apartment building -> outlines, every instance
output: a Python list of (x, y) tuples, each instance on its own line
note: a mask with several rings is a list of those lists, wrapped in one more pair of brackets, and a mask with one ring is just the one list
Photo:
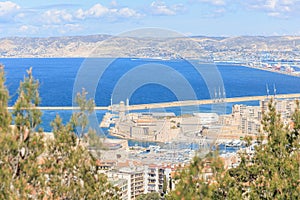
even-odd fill
[(144, 194), (144, 168), (135, 166), (133, 167), (125, 167), (118, 169), (116, 169), (106, 172), (107, 177), (108, 175), (109, 180), (118, 180), (122, 179), (127, 181), (125, 182), (128, 184), (116, 185), (120, 188), (122, 195), (122, 199), (127, 199), (129, 200), (134, 199), (138, 196), (142, 194)]
[[(269, 98), (261, 101), (259, 106), (249, 106), (240, 104), (236, 105), (233, 105), (232, 110), (231, 121), (231, 125), (238, 125), (239, 129), (241, 130), (243, 134), (257, 134), (261, 131), (262, 127), (261, 126), (261, 122), (263, 118), (263, 113), (269, 112), (268, 111)], [(275, 99), (275, 105), (276, 111), (280, 114), (282, 119), (285, 124), (289, 123), (292, 115), (296, 108), (297, 107), (295, 99)], [(229, 119), (228, 117), (227, 120)]]

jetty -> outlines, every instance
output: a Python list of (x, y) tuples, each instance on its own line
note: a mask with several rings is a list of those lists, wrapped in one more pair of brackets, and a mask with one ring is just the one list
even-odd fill
[[(265, 96), (256, 96), (236, 97), (231, 98), (213, 99), (196, 100), (178, 101), (161, 103), (143, 104), (135, 105), (131, 105), (126, 109), (131, 110), (136, 110), (151, 109), (157, 108), (178, 107), (188, 106), (205, 105), (213, 104), (228, 103), (232, 103), (250, 101), (257, 101), (264, 100), (271, 97), (271, 96), (267, 96), (263, 95)], [(272, 96), (274, 98), (279, 99), (298, 98), (300, 97), (300, 93), (296, 93), (294, 94), (277, 94), (276, 96)]]
[[(144, 104), (130, 105), (125, 108), (129, 111), (136, 110), (152, 109), (159, 108), (180, 107), (188, 106), (207, 105), (211, 104), (232, 103), (250, 101), (257, 101), (264, 100), (268, 98), (285, 99), (300, 98), (300, 93), (296, 93), (292, 94), (277, 94), (273, 96), (269, 95), (270, 96), (263, 95), (265, 96), (252, 96), (238, 97), (228, 98), (214, 99), (192, 100), (180, 101), (168, 102), (158, 103)], [(43, 110), (79, 110), (79, 107), (67, 106), (52, 107), (50, 106), (41, 106), (36, 108)], [(93, 109), (98, 110), (111, 110), (113, 106), (105, 106), (99, 107), (97, 106)], [(8, 107), (9, 111), (13, 109), (13, 107)]]

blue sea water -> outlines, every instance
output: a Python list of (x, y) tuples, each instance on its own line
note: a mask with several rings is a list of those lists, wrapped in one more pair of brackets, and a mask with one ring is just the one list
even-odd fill
[[(9, 90), (11, 97), (9, 104), (13, 105), (17, 97), (17, 89), (27, 70), (32, 66), (34, 77), (40, 81), (40, 94), (42, 101), (41, 106), (72, 106), (73, 87), (78, 72), (87, 60), (83, 58), (7, 58), (0, 61), (5, 66), (6, 78), (6, 84)], [(133, 74), (134, 78), (137, 78), (150, 80), (162, 76), (172, 84), (184, 91), (185, 89), (179, 80), (178, 73), (189, 83), (196, 95), (196, 99), (210, 99), (212, 95), (207, 88), (207, 81), (192, 67), (190, 63), (184, 60), (161, 60), (120, 58), (113, 61), (106, 69), (103, 73), (96, 88), (95, 97), (96, 106), (106, 106), (110, 105), (110, 99), (116, 85), (135, 69), (139, 66), (166, 66), (164, 73), (158, 72), (154, 76), (150, 73), (148, 74), (143, 71), (138, 71)], [(261, 95), (266, 95), (266, 84), (272, 93), (274, 85), (278, 94), (293, 93), (300, 93), (300, 78), (296, 77), (239, 66), (225, 65), (218, 65), (217, 69), (221, 76), (224, 86), (214, 87), (217, 94), (221, 90), (223, 95), (223, 87), (226, 92), (226, 97), (235, 97)], [(165, 85), (156, 83), (158, 81), (148, 82), (141, 85), (128, 97), (131, 104), (153, 103), (175, 101), (178, 99), (178, 95)], [(51, 131), (50, 122), (54, 119), (56, 114), (61, 115), (64, 121), (67, 122), (73, 111), (44, 111), (43, 119), (43, 126), (46, 131)], [(107, 59), (97, 59), (92, 69), (96, 71), (102, 69), (107, 62)], [(212, 106), (200, 106), (200, 112), (208, 112), (212, 110)], [(180, 108), (169, 108), (163, 111), (175, 112), (180, 115)], [(99, 122), (106, 111), (97, 111), (97, 115)], [(230, 112), (231, 104), (226, 104), (226, 113)], [(258, 105), (258, 102), (245, 102), (250, 105)], [(115, 104), (124, 99), (118, 99), (116, 94)], [(204, 68), (205, 73), (211, 69)], [(129, 82), (132, 78), (125, 83), (130, 86)], [(86, 77), (87, 81), (91, 77)]]

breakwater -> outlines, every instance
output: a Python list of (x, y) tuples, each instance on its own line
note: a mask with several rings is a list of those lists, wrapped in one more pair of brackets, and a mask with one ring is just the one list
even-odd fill
[[(267, 97), (266, 95), (262, 96), (255, 96), (235, 97), (231, 98), (213, 99), (193, 100), (179, 101), (156, 103), (144, 104), (130, 105), (126, 108), (128, 111), (137, 110), (151, 109), (158, 108), (179, 107), (189, 106), (204, 105), (212, 104), (225, 103), (231, 103), (249, 101), (258, 101), (263, 100), (267, 98), (288, 99), (289, 98), (300, 98), (300, 93), (295, 93), (293, 94), (277, 94), (275, 97), (274, 95)], [(79, 110), (79, 107), (65, 106), (40, 106), (42, 107), (37, 107), (38, 109), (43, 110)], [(96, 105), (95, 110), (110, 110), (113, 108), (110, 106), (97, 106)], [(7, 109), (12, 110), (13, 108), (14, 107), (10, 107)]]

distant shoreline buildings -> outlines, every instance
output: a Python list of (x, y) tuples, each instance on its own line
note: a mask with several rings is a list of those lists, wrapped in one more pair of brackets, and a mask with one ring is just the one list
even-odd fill
[[(261, 101), (259, 106), (250, 106), (239, 104), (233, 105), (231, 114), (227, 115), (220, 116), (220, 123), (224, 126), (224, 130), (229, 127), (232, 127), (232, 130), (238, 129), (243, 134), (248, 134), (257, 135), (262, 132), (262, 127), (261, 122), (263, 118), (263, 114), (268, 111), (268, 106), (270, 99), (266, 99)], [(296, 103), (298, 99), (276, 99), (276, 96), (274, 100), (276, 110), (281, 116), (282, 121), (285, 125), (289, 126), (291, 122), (291, 117), (297, 106)]]

